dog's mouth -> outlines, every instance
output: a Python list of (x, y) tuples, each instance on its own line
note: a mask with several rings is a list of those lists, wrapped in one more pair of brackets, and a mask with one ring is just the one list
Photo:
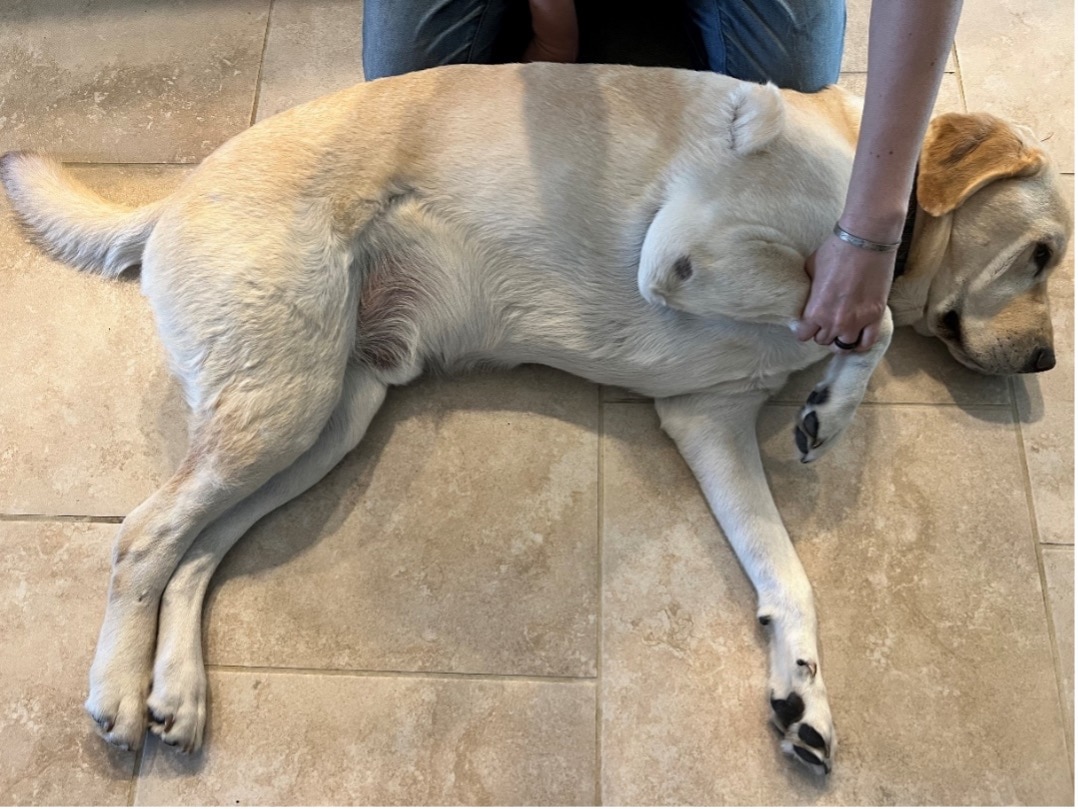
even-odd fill
[(983, 373), (987, 372), (973, 361), (965, 347), (963, 341), (961, 318), (956, 309), (948, 309), (936, 322), (933, 331), (934, 335), (944, 343), (955, 359), (966, 366)]
[(954, 309), (948, 309), (936, 322), (933, 331), (934, 335), (943, 342), (955, 360), (966, 367), (979, 373), (993, 376), (997, 373), (986, 368), (973, 359), (964, 345), (960, 312)]
[(981, 374), (995, 376), (1034, 373), (1050, 370), (1056, 363), (1054, 351), (1050, 343), (1027, 346), (1025, 350), (1015, 349), (977, 360), (970, 350), (964, 337), (961, 315), (956, 309), (949, 309), (935, 322), (934, 335), (941, 340), (955, 359), (964, 366)]
[(959, 347), (962, 347), (962, 336), (961, 319), (959, 313), (954, 309), (950, 309), (937, 321), (936, 328), (936, 335), (946, 342), (951, 343)]

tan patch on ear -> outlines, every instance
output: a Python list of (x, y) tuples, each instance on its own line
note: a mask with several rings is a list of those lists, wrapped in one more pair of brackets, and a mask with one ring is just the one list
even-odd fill
[(1034, 174), (1046, 164), (1046, 156), (1043, 150), (1026, 142), (1016, 130), (1004, 121), (992, 115), (948, 113), (937, 117), (930, 123), (921, 154), (917, 196), (919, 205), (932, 216), (940, 216), (959, 207), (970, 195), (994, 180)]

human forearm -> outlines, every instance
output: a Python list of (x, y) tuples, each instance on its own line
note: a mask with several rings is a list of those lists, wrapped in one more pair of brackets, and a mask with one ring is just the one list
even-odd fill
[(958, 22), (961, 0), (878, 0), (872, 4), (869, 49), (869, 72), (858, 146), (846, 204), (840, 222), (848, 230), (864, 238), (882, 242), (895, 242), (900, 236), (918, 156)]

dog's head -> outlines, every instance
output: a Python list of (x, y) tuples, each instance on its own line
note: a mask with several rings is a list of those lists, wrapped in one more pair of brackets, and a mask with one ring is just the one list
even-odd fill
[(959, 362), (984, 374), (1007, 374), (1045, 371), (1055, 364), (1047, 285), (1048, 277), (1066, 252), (1073, 224), (1059, 187), (1059, 176), (1031, 131), (988, 115), (945, 114), (932, 121), (922, 151), (918, 177), (917, 212), (907, 273), (896, 280), (890, 301), (896, 324), (912, 324), (919, 332), (940, 338)]

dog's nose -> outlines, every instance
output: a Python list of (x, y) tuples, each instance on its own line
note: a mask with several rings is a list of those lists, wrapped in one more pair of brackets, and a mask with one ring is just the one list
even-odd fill
[(1042, 347), (1035, 350), (1031, 358), (1023, 370), (1026, 373), (1033, 373), (1046, 371), (1052, 369), (1056, 363), (1054, 352), (1051, 347)]

